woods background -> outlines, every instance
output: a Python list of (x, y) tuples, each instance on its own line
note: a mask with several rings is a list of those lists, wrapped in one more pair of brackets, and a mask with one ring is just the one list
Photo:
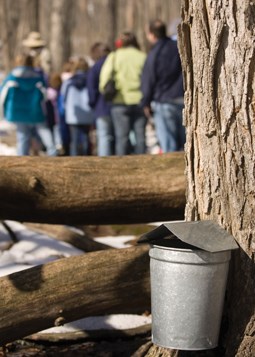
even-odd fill
[(51, 53), (53, 69), (58, 70), (64, 61), (71, 55), (88, 55), (90, 47), (94, 42), (99, 41), (107, 42), (109, 45), (113, 46), (115, 40), (118, 36), (120, 32), (127, 29), (135, 32), (137, 36), (142, 49), (146, 51), (147, 47), (144, 29), (150, 19), (160, 18), (168, 24), (169, 35), (175, 31), (174, 27), (175, 20), (179, 18), (180, 5), (180, 1), (172, 0), (67, 0), (0, 0), (0, 16), (1, 30), (0, 34), (1, 44), (1, 61), (0, 65), (2, 70), (9, 70), (13, 63), (13, 59), (20, 50), (22, 41), (30, 31), (39, 31), (44, 39), (46, 40)]

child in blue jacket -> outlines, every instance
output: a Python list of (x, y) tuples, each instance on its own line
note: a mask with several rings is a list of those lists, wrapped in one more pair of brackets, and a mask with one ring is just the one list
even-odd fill
[(50, 131), (46, 123), (46, 112), (45, 108), (46, 90), (45, 80), (41, 74), (33, 68), (33, 58), (29, 55), (23, 54), (16, 57), (16, 67), (8, 74), (1, 87), (0, 96), (0, 101), (4, 116), (5, 119), (16, 124), (17, 132), (17, 154), (21, 156), (29, 154), (32, 137), (38, 134), (46, 148), (48, 156), (56, 156), (56, 151)]

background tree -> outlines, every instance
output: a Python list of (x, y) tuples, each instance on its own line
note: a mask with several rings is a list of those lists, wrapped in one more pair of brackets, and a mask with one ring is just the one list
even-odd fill
[(201, 220), (212, 219), (229, 231), (237, 240), (241, 249), (233, 255), (231, 264), (222, 329), (219, 349), (206, 352), (186, 352), (168, 351), (153, 347), (149, 355), (158, 356), (241, 356), (255, 356), (255, 340), (254, 336), (255, 326), (254, 303), (255, 281), (254, 277), (255, 219), (255, 163), (255, 99), (254, 95), (255, 85), (254, 69), (255, 65), (254, 47), (255, 29), (255, 1), (234, 0), (210, 1), (182, 0), (182, 22), (179, 33), (180, 37), (180, 48), (184, 72), (186, 92), (185, 97), (185, 118), (187, 133), (186, 155), (187, 191), (186, 220)]
[(6, 71), (9, 71), (13, 65), (13, 61), (16, 54), (20, 51), (21, 47), (21, 42), (30, 31), (39, 31), (39, 0), (24, 0), (16, 1), (4, 0), (0, 0), (0, 9), (1, 31), (1, 35), (0, 37), (2, 42), (1, 55), (1, 62)]
[(75, 2), (68, 0), (52, 0), (51, 7), (50, 20), (51, 18), (50, 27), (50, 38), (48, 39), (51, 56), (52, 69), (56, 71), (60, 70), (64, 62), (69, 58), (71, 51), (71, 31), (73, 23), (73, 15), (75, 8)]
[(53, 68), (58, 71), (64, 62), (72, 55), (84, 56), (89, 54), (92, 44), (99, 41), (103, 41), (113, 46), (115, 40), (123, 30), (131, 30), (136, 33), (142, 48), (145, 50), (147, 46), (144, 29), (149, 20), (158, 17), (163, 19), (172, 28), (168, 28), (170, 33), (174, 31), (174, 27), (171, 26), (172, 20), (179, 17), (180, 2), (175, 0), (139, 0), (135, 1), (117, 0), (23, 0), (16, 1), (8, 0), (0, 0), (0, 16), (2, 29), (0, 33), (0, 39), (3, 45), (0, 57), (0, 67), (6, 71), (10, 69), (13, 58), (20, 50), (22, 40), (27, 36), (30, 31), (41, 31), (42, 37), (46, 40), (51, 52), (51, 56), (53, 63)]

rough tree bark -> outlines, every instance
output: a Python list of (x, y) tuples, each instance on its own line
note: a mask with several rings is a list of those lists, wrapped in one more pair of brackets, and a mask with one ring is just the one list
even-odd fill
[[(187, 132), (186, 157), (187, 165), (187, 195), (186, 220), (213, 219), (234, 235), (240, 245), (240, 251), (234, 254), (231, 268), (219, 348), (211, 352), (211, 356), (242, 356), (255, 356), (255, 326), (254, 303), (255, 281), (254, 277), (255, 219), (255, 174), (255, 99), (254, 95), (255, 85), (254, 71), (255, 67), (255, 2), (239, 0), (206, 1), (182, 0), (182, 24), (180, 28), (180, 47), (185, 79), (186, 92), (185, 97), (185, 117)], [(168, 356), (183, 356), (182, 352), (168, 351)], [(195, 356), (205, 356), (204, 352), (196, 352)], [(192, 351), (186, 355), (193, 356)]]
[(167, 155), (155, 156), (149, 155), (118, 157), (106, 157), (46, 158), (26, 157), (0, 157), (0, 195), (1, 199), (0, 208), (0, 219), (10, 219), (29, 222), (79, 225), (95, 224), (140, 223), (184, 218), (185, 196), (185, 186), (183, 153), (174, 153)]
[(141, 313), (150, 308), (150, 290), (148, 245), (122, 249), (112, 249), (58, 260), (54, 262), (29, 269), (0, 278), (1, 297), (0, 302), (0, 346), (50, 327), (64, 324), (84, 317), (118, 313)]

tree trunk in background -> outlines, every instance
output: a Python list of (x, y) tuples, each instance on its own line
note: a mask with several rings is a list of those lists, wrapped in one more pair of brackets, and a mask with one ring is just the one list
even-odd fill
[(15, 57), (22, 49), (22, 40), (27, 36), (30, 31), (39, 31), (39, 0), (22, 0), (16, 1), (0, 0), (0, 17), (2, 30), (1, 33), (1, 38), (3, 42), (2, 53), (3, 68), (6, 72), (10, 70), (13, 66)]
[(70, 44), (71, 36), (71, 31), (73, 23), (73, 15), (75, 8), (75, 2), (68, 0), (52, 0), (51, 15), (51, 34), (49, 42), (50, 46), (51, 57), (52, 69), (56, 71), (60, 71), (63, 64), (71, 55), (71, 42)]
[[(170, 23), (172, 23), (174, 19), (180, 18), (180, 2), (175, 0), (147, 1), (148, 0), (133, 1), (119, 0), (116, 1), (117, 17), (117, 29), (119, 33), (126, 29), (133, 31), (136, 35), (140, 44), (142, 49), (144, 50), (148, 48), (148, 45), (145, 32), (145, 28), (149, 21), (159, 18), (165, 21), (168, 28)], [(171, 30), (169, 27), (169, 33)]]
[(104, 40), (105, 34), (102, 38), (103, 41), (105, 41), (114, 48), (114, 43), (116, 39), (117, 39), (119, 35), (117, 29), (117, 23), (118, 19), (117, 14), (116, 0), (108, 0), (109, 12), (109, 17), (110, 15), (109, 22), (110, 26), (108, 36), (108, 38)]
[(26, 0), (25, 11), (26, 11), (27, 21), (28, 22), (30, 23), (30, 31), (39, 31), (39, 0)]
[[(200, 1), (182, 0), (182, 24), (180, 28), (180, 47), (186, 87), (185, 104), (185, 117), (187, 132), (186, 157), (187, 165), (187, 183), (188, 187), (186, 213), (186, 220), (202, 220), (211, 219), (217, 222), (234, 236), (240, 245), (240, 250), (234, 253), (232, 258), (221, 334), (218, 348), (207, 352), (191, 352), (163, 351), (169, 356), (227, 356), (251, 357), (255, 355), (255, 326), (254, 303), (255, 281), (254, 277), (255, 219), (255, 174), (255, 99), (254, 95), (255, 85), (254, 71), (255, 67), (254, 43), (255, 33), (255, 1)], [(158, 349), (153, 356), (161, 356), (162, 350)]]
[(10, 70), (12, 66), (11, 60), (12, 56), (11, 51), (11, 43), (9, 37), (9, 20), (8, 13), (7, 0), (1, 0), (1, 10), (0, 14), (2, 41), (2, 49), (1, 47), (2, 55), (2, 66), (5, 68), (6, 72), (10, 71)]
[[(43, 38), (47, 41), (48, 47), (50, 47), (54, 70), (60, 71), (63, 62), (67, 60), (70, 55), (79, 56), (89, 56), (91, 46), (98, 41), (105, 42), (113, 46), (116, 39), (123, 30), (131, 30), (136, 34), (142, 49), (146, 50), (148, 46), (144, 30), (149, 21), (156, 18), (160, 18), (166, 22), (170, 34), (172, 34), (175, 20), (180, 17), (180, 1), (172, 0), (140, 0), (138, 1), (114, 0), (18, 0), (14, 1), (6, 0), (0, 0), (0, 16), (5, 27), (0, 33), (1, 40), (5, 43), (7, 38), (9, 45), (10, 52), (9, 56), (7, 46), (3, 46), (2, 57), (7, 55), (10, 60), (18, 53), (21, 48), (21, 42), (27, 35), (30, 31), (39, 30)], [(12, 67), (5, 61), (5, 66)], [(7, 11), (3, 10), (5, 4)]]

